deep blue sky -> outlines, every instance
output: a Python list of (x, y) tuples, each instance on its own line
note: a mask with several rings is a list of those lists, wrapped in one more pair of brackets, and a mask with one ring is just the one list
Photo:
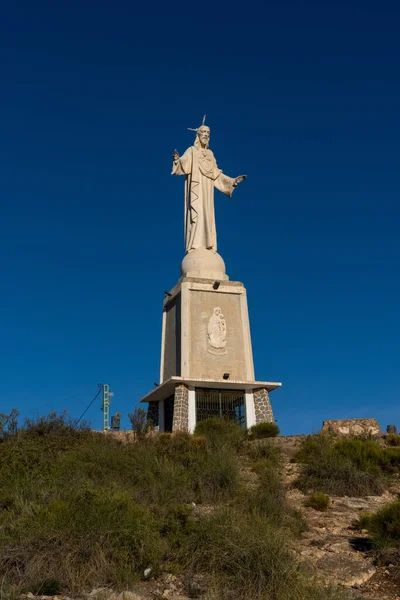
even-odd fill
[[(216, 193), (218, 244), (231, 279), (243, 281), (247, 287), (257, 379), (282, 381), (285, 387), (271, 394), (275, 415), (284, 434), (316, 431), (324, 418), (377, 417), (383, 428), (390, 422), (399, 425), (400, 293), (399, 269), (400, 11), (398, 1), (309, 1), (178, 3), (44, 1), (13, 1), (3, 5), (0, 29), (1, 90), (0, 179), (2, 268), (0, 274), (1, 412), (16, 406), (26, 416), (65, 408), (78, 417), (95, 393), (97, 382), (108, 382), (115, 394), (111, 411), (127, 413), (158, 379), (163, 291), (177, 283), (183, 252), (183, 179), (170, 177), (172, 149), (183, 152), (194, 140), (186, 128), (198, 126), (204, 113), (211, 128), (211, 146), (222, 169), (232, 177), (246, 172), (249, 178), (230, 199)], [(99, 401), (87, 414), (94, 427), (102, 427)]]

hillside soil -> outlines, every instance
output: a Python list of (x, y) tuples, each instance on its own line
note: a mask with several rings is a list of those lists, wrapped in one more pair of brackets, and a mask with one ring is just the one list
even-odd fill
[(325, 580), (351, 588), (360, 593), (360, 598), (372, 600), (400, 600), (400, 577), (393, 566), (383, 567), (376, 566), (369, 552), (370, 542), (365, 532), (356, 531), (352, 524), (363, 512), (374, 512), (397, 497), (400, 492), (400, 484), (394, 484), (390, 490), (381, 496), (351, 497), (331, 497), (331, 504), (326, 511), (321, 512), (311, 508), (304, 507), (305, 495), (292, 485), (298, 476), (299, 465), (291, 462), (305, 436), (278, 437), (275, 443), (281, 447), (285, 460), (285, 483), (287, 487), (287, 498), (293, 508), (300, 510), (308, 525), (308, 531), (302, 534), (298, 544), (297, 551), (302, 558), (308, 561), (318, 570), (318, 574)]

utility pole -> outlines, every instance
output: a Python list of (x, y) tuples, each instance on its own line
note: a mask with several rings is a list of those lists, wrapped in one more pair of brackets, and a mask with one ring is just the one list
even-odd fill
[(113, 395), (109, 388), (109, 384), (101, 384), (102, 388), (103, 400), (102, 408), (103, 414), (103, 431), (107, 431), (110, 430), (109, 413), (110, 399)]

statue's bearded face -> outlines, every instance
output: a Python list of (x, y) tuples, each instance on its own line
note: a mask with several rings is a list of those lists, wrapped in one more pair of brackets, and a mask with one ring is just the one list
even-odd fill
[(205, 126), (201, 126), (198, 132), (198, 137), (203, 147), (208, 147), (209, 142), (210, 138), (210, 131), (209, 127)]

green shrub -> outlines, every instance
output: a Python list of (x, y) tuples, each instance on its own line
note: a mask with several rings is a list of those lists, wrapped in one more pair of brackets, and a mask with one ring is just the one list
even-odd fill
[(148, 509), (134, 503), (127, 492), (117, 490), (113, 487), (104, 489), (87, 486), (83, 490), (65, 493), (64, 499), (53, 499), (47, 505), (36, 503), (27, 507), (19, 519), (15, 519), (12, 527), (5, 527), (0, 539), (0, 557), (1, 569), (7, 577), (16, 579), (26, 587), (39, 589), (48, 588), (50, 581), (58, 594), (63, 589), (75, 592), (91, 587), (98, 581), (100, 568), (102, 583), (123, 587), (132, 584), (150, 563), (156, 572), (166, 548), (154, 518)]
[(248, 437), (253, 440), (258, 439), (268, 438), (275, 437), (279, 435), (279, 428), (276, 423), (270, 422), (262, 422), (264, 423), (259, 423), (251, 427), (248, 432)]
[(304, 503), (304, 506), (312, 508), (319, 511), (324, 511), (328, 508), (330, 504), (330, 500), (329, 496), (323, 493), (319, 492), (313, 492), (307, 499)]
[(150, 429), (152, 425), (151, 421), (148, 420), (147, 416), (147, 412), (144, 408), (140, 407), (136, 407), (132, 413), (128, 413), (128, 417), (130, 421), (132, 429), (136, 434), (136, 439), (140, 440), (145, 436)]
[(361, 514), (359, 519), (353, 524), (356, 529), (362, 529), (367, 530), (369, 538), (372, 543), (372, 552), (377, 563), (381, 565), (391, 564), (396, 566), (392, 573), (400, 583), (400, 497), (397, 500), (383, 507), (375, 513), (367, 513)]
[(241, 447), (245, 439), (246, 431), (238, 424), (228, 419), (210, 418), (197, 423), (194, 433), (197, 436), (201, 436), (205, 437), (213, 448), (229, 448), (237, 449)]
[(389, 447), (384, 450), (384, 455), (383, 462), (382, 466), (384, 470), (390, 474), (395, 473), (400, 473), (400, 447)]
[(272, 467), (278, 470), (281, 470), (283, 465), (283, 456), (281, 448), (269, 439), (266, 439), (247, 443), (244, 447), (245, 453), (253, 463), (260, 461), (268, 461)]
[[(386, 451), (374, 441), (355, 439), (341, 440), (337, 441), (326, 436), (309, 436), (303, 443), (297, 455), (297, 460), (302, 463), (298, 480), (296, 484), (305, 493), (312, 491), (322, 492), (332, 495), (347, 495), (352, 496), (381, 494), (388, 485), (387, 474), (397, 469), (400, 462), (400, 453), (394, 448)], [(389, 455), (391, 450), (393, 456)]]
[(292, 509), (287, 503), (285, 491), (280, 474), (274, 470), (266, 469), (263, 472), (259, 470), (259, 485), (251, 491), (246, 501), (247, 510), (252, 514), (260, 515), (274, 527), (286, 529), (297, 537), (307, 529), (307, 525), (299, 512)]
[(224, 451), (210, 453), (207, 461), (197, 475), (195, 487), (197, 493), (196, 498), (196, 502), (217, 502), (231, 498), (235, 495), (239, 481), (239, 467), (236, 455), (232, 455)]
[(388, 434), (386, 437), (386, 441), (388, 445), (388, 446), (392, 446), (399, 447), (400, 445), (400, 435), (398, 434)]
[(386, 488), (386, 481), (383, 475), (377, 467), (363, 470), (358, 467), (348, 459), (334, 454), (328, 454), (311, 460), (301, 466), (299, 477), (296, 484), (304, 493), (309, 493), (309, 491), (318, 491), (326, 493), (330, 495), (345, 496), (380, 495)]
[(39, 436), (47, 435), (50, 433), (67, 434), (77, 429), (82, 430), (89, 429), (89, 424), (85, 421), (80, 422), (78, 427), (73, 419), (69, 418), (66, 409), (63, 412), (59, 414), (55, 411), (51, 411), (48, 415), (39, 416), (35, 418), (25, 418), (23, 431), (32, 435)]
[(242, 488), (239, 497), (235, 500), (238, 506), (242, 504), (244, 512), (250, 512), (260, 515), (273, 526), (279, 528), (284, 527), (297, 537), (307, 529), (306, 524), (300, 513), (292, 509), (288, 504), (286, 500), (285, 486), (283, 482), (283, 457), (281, 449), (268, 439), (252, 442), (245, 445), (246, 456), (251, 459), (252, 470), (258, 475), (257, 483)]
[(182, 549), (182, 559), (192, 571), (207, 574), (210, 582), (223, 598), (227, 590), (235, 593), (234, 597), (238, 600), (275, 597), (282, 600), (292, 598), (293, 587), (298, 583), (297, 566), (291, 555), (287, 535), (273, 527), (257, 514), (247, 515), (233, 509), (224, 509), (200, 520), (195, 530)]
[(353, 522), (352, 525), (354, 528), (360, 531), (363, 530), (367, 530), (369, 525), (370, 519), (373, 513), (361, 512), (358, 519)]
[(325, 435), (309, 435), (304, 440), (294, 457), (294, 462), (307, 463), (310, 459), (314, 459), (325, 455), (328, 451), (334, 445), (335, 441), (331, 436)]
[(355, 465), (365, 471), (371, 467), (381, 467), (385, 462), (385, 450), (378, 444), (374, 441), (365, 441), (358, 439), (347, 439), (336, 442), (331, 451), (334, 455), (342, 457), (351, 461)]
[(376, 546), (380, 548), (390, 547), (394, 546), (398, 547), (400, 543), (400, 499), (397, 500), (383, 507), (374, 514), (368, 516), (368, 518), (364, 520), (365, 529), (367, 529)]
[(230, 599), (241, 600), (334, 600), (349, 598), (348, 592), (319, 587), (314, 582), (310, 573), (295, 561), (291, 548), (291, 539), (288, 529), (279, 528), (256, 512), (248, 514), (239, 507), (225, 507), (199, 519), (181, 549), (180, 560), (190, 572), (205, 574), (209, 588), (213, 591), (208, 597), (220, 600)]

